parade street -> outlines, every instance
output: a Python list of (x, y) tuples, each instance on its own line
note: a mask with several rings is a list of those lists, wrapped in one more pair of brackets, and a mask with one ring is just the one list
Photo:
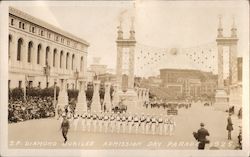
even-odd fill
[[(77, 149), (197, 149), (197, 142), (194, 138), (192, 133), (200, 128), (201, 121), (205, 124), (205, 128), (209, 131), (210, 135), (208, 138), (211, 143), (206, 145), (206, 149), (234, 149), (237, 144), (237, 137), (239, 133), (239, 125), (241, 122), (236, 115), (232, 116), (233, 125), (234, 129), (232, 133), (232, 141), (227, 140), (227, 133), (226, 126), (228, 113), (217, 110), (212, 106), (206, 107), (199, 103), (191, 105), (193, 106), (189, 109), (181, 108), (177, 116), (175, 116), (176, 128), (173, 136), (161, 135), (149, 135), (132, 133), (132, 134), (124, 133), (126, 134), (118, 133), (92, 133), (84, 132), (79, 129), (75, 132), (71, 127), (68, 134), (68, 142), (64, 145), (62, 134), (60, 128), (60, 121), (52, 118), (48, 119), (31, 120), (23, 122), (9, 124), (9, 144), (10, 148), (49, 148), (56, 149), (54, 148)], [(142, 110), (145, 114), (149, 113), (156, 114), (166, 114), (166, 110), (155, 108), (149, 108), (147, 109), (143, 108)]]

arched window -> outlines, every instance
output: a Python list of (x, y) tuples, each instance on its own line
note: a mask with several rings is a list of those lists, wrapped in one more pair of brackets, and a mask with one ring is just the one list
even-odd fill
[(56, 57), (57, 49), (54, 49), (53, 54), (53, 67), (57, 66), (56, 65), (55, 61), (56, 63)]
[(48, 47), (50, 46), (46, 47), (46, 52), (45, 61), (45, 65), (49, 65), (48, 59), (49, 55), (50, 47)]
[(63, 51), (61, 51), (60, 54), (60, 68), (62, 68), (62, 63)]
[(40, 64), (40, 59), (41, 49), (41, 47), (42, 49), (41, 44), (38, 45), (37, 54), (37, 64)]
[(29, 64), (31, 61), (31, 56), (33, 45), (32, 41), (31, 40), (28, 44), (28, 55), (27, 58), (28, 56), (27, 61)]
[(83, 71), (83, 57), (81, 57), (80, 66), (80, 71)]
[(19, 40), (18, 38), (17, 52), (17, 61), (21, 61), (22, 49), (23, 44), (23, 40), (21, 37)]
[(11, 58), (10, 49), (10, 45), (12, 41), (12, 36), (10, 34), (9, 36), (8, 49), (9, 60)]
[(75, 57), (73, 53), (72, 58), (71, 69), (74, 70), (74, 59)]
[(25, 28), (25, 24), (23, 22), (22, 27), (24, 30)]
[(69, 53), (67, 53), (66, 58), (66, 69), (68, 69), (68, 65)]
[(21, 28), (22, 23), (20, 21), (19, 24), (19, 28)]
[(11, 19), (11, 24), (13, 27), (14, 23), (14, 19)]

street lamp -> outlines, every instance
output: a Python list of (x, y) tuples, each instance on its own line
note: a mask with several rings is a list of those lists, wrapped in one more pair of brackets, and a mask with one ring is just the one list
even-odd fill
[(56, 89), (57, 81), (56, 83), (57, 79), (54, 79), (54, 102), (55, 116), (56, 119), (57, 115), (57, 111), (56, 98)]
[(79, 73), (77, 69), (76, 70), (75, 74), (74, 72), (75, 78), (75, 91), (77, 88), (77, 82), (79, 77)]
[(44, 68), (44, 74), (46, 77), (46, 86), (48, 89), (48, 78), (50, 75), (50, 67), (47, 63), (46, 61), (46, 66)]

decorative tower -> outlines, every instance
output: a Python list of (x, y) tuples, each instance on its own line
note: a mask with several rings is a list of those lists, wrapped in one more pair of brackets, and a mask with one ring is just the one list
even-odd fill
[(237, 29), (235, 23), (235, 17), (233, 17), (233, 22), (231, 30), (231, 37), (236, 38), (237, 38)]
[(223, 37), (222, 21), (222, 17), (220, 14), (219, 19), (219, 24), (217, 38), (216, 40), (218, 48), (218, 85), (215, 96), (215, 104), (216, 108), (226, 111), (228, 109), (229, 105), (230, 98), (229, 93), (231, 93), (231, 88), (229, 92), (225, 90), (224, 81), (224, 72), (223, 53), (223, 47), (229, 47), (229, 72), (230, 86), (234, 85), (237, 81), (237, 45), (238, 39), (237, 39), (235, 23), (234, 21), (232, 27), (231, 32), (231, 36), (227, 37)]
[[(121, 20), (120, 22), (120, 26), (118, 28), (118, 36), (116, 41), (117, 45), (117, 54), (116, 73), (116, 82), (117, 90), (116, 92), (118, 100), (114, 99), (113, 103), (114, 106), (118, 105), (117, 102), (118, 101), (118, 103), (122, 101), (123, 104), (127, 106), (128, 111), (134, 111), (137, 103), (137, 94), (134, 87), (134, 66), (135, 58), (134, 60), (136, 42), (135, 38), (134, 23), (132, 19), (132, 22), (130, 30), (130, 34), (129, 38), (125, 39), (123, 37), (123, 33), (121, 24)], [(129, 67), (128, 71), (129, 71), (128, 75), (128, 79), (127, 81), (123, 80), (123, 63), (124, 49), (129, 49)], [(127, 85), (127, 89), (123, 91), (121, 87), (125, 82)]]
[(219, 25), (217, 30), (218, 32), (217, 37), (219, 38), (223, 37), (223, 33), (222, 22), (222, 15), (219, 15)]
[(117, 38), (118, 40), (122, 40), (123, 38), (122, 24), (122, 21), (120, 19), (120, 25), (118, 26), (118, 30), (117, 34), (118, 32), (118, 37)]
[(135, 36), (134, 23), (134, 18), (131, 19), (131, 24), (130, 35), (129, 39), (134, 40), (135, 40)]

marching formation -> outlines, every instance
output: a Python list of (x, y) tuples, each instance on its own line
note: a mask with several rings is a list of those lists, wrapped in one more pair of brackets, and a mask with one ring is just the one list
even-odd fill
[(108, 133), (118, 133), (139, 134), (162, 135), (166, 135), (173, 136), (176, 124), (173, 116), (155, 115), (144, 114), (144, 113), (139, 114), (135, 114), (122, 112), (122, 113), (107, 112), (95, 113), (97, 112), (89, 113), (91, 112), (86, 112), (81, 115), (79, 115), (76, 113), (67, 112), (60, 115), (62, 121), (65, 117), (68, 119), (72, 130), (77, 131), (93, 132)]

